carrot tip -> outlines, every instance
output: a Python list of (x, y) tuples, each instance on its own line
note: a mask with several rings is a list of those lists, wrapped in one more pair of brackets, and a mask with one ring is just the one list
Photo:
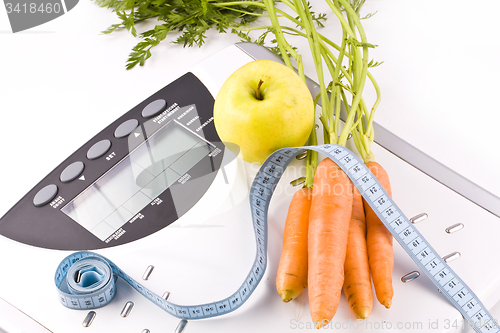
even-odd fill
[(330, 320), (329, 320), (325, 318), (321, 320), (314, 321), (315, 328), (318, 329), (319, 329), (329, 324)]
[(367, 319), (371, 312), (371, 309), (365, 309), (363, 310), (358, 310), (356, 314), (357, 319)]
[(381, 304), (383, 305), (388, 309), (391, 307), (392, 303), (392, 299), (389, 299), (385, 301)]
[(301, 291), (298, 292), (293, 290), (282, 290), (279, 294), (283, 301), (287, 303), (294, 299), (300, 295)]

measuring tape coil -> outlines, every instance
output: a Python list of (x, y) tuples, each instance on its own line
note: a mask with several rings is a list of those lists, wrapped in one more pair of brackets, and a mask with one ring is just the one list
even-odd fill
[[(60, 301), (66, 307), (76, 309), (94, 309), (109, 304), (116, 292), (113, 275), (122, 278), (137, 291), (154, 303), (175, 317), (183, 319), (201, 319), (223, 315), (236, 310), (248, 299), (263, 277), (267, 264), (267, 215), (272, 194), (286, 168), (295, 157), (305, 149), (314, 150), (333, 160), (348, 176), (366, 201), (398, 242), (418, 266), (430, 279), (448, 300), (457, 308), (465, 319), (474, 326), (474, 330), (479, 333), (487, 333), (500, 332), (500, 329), (480, 300), (436, 252), (398, 207), (372, 173), (356, 155), (343, 146), (330, 144), (324, 145), (280, 149), (269, 156), (259, 170), (251, 186), (249, 199), (252, 211), (252, 218), (256, 241), (256, 255), (252, 268), (238, 290), (228, 297), (216, 302), (189, 306), (174, 304), (157, 295), (131, 278), (108, 259), (98, 254), (87, 251), (76, 252), (65, 258), (57, 268), (55, 279)], [(81, 287), (97, 278), (103, 278), (87, 287)]]

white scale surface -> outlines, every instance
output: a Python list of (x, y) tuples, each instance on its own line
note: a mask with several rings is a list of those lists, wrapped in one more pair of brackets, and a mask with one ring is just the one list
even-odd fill
[[(238, 41), (237, 37), (209, 34), (209, 43), (201, 49), (186, 49), (173, 45), (161, 45), (146, 66), (127, 72), (123, 68), (127, 53), (136, 41), (125, 32), (102, 37), (97, 33), (116, 21), (113, 14), (88, 2), (80, 2), (75, 9), (58, 19), (24, 33), (10, 34), (6, 12), (0, 12), (0, 41), (12, 51), (1, 53), (0, 103), (4, 125), (0, 135), (2, 146), (0, 209), (1, 216), (59, 163), (101, 129), (148, 96), (192, 68), (194, 64)], [(500, 119), (494, 103), (498, 93), (500, 69), (496, 60), (500, 48), (497, 33), (499, 29), (494, 16), (500, 8), (500, 3), (489, 1), (473, 8), (464, 1), (453, 2), (411, 1), (373, 1), (365, 5), (365, 12), (379, 11), (374, 17), (363, 22), (370, 41), (380, 46), (371, 54), (386, 63), (372, 71), (381, 85), (383, 100), (377, 115), (378, 122), (418, 148), (496, 195), (500, 197), (500, 158), (495, 148), (497, 128)], [(250, 266), (254, 255), (253, 233), (244, 206), (232, 211), (227, 219), (206, 220), (206, 215), (192, 210), (190, 223), (208, 225), (223, 224), (227, 228), (190, 228), (179, 240), (179, 246), (161, 247), (163, 232), (135, 243), (133, 247), (116, 247), (102, 252), (138, 281), (149, 264), (156, 267), (150, 279), (142, 282), (159, 294), (170, 290), (172, 299), (195, 303), (215, 294), (221, 297), (237, 288)], [(32, 248), (0, 237), (0, 332), (43, 332), (47, 331), (1, 300), (9, 302), (53, 332), (141, 332), (146, 328), (153, 332), (173, 332), (179, 321), (137, 294), (122, 281), (118, 281), (118, 294), (111, 304), (97, 311), (96, 319), (88, 329), (80, 325), (87, 312), (64, 309), (54, 296), (53, 269), (67, 253)], [(390, 173), (395, 201), (408, 217), (424, 212), (430, 217), (416, 226), (442, 256), (458, 250), (462, 256), (449, 264), (491, 310), (494, 318), (500, 318), (500, 306), (493, 307), (500, 299), (500, 272), (497, 236), (500, 232), (500, 219), (434, 181), (398, 158), (375, 145), (376, 158)], [(249, 301), (240, 309), (230, 315), (203, 321), (190, 321), (185, 332), (225, 332), (242, 331), (289, 332), (310, 321), (307, 299), (284, 305), (275, 291), (274, 281), (281, 249), (283, 225), (289, 202), (295, 190), (288, 183), (297, 177), (302, 162), (295, 161), (285, 174), (273, 198), (269, 214), (269, 261), (266, 275)], [(395, 243), (394, 296), (393, 307), (388, 311), (376, 302), (369, 320), (373, 329), (346, 327), (353, 317), (344, 298), (333, 321), (344, 325), (344, 331), (385, 332), (377, 323), (392, 323), (394, 332), (459, 332), (454, 328), (446, 329), (446, 320), (461, 320), (460, 315), (424, 276), (407, 284), (400, 282), (400, 277), (417, 267)], [(231, 241), (213, 248), (222, 258), (219, 269), (211, 269), (190, 245), (211, 234)], [(243, 192), (257, 170), (256, 165), (234, 165), (233, 180), (239, 182), (232, 194)], [(175, 271), (162, 264), (167, 257), (176, 268), (186, 262), (183, 257), (199, 259), (195, 264)], [(248, 60), (243, 56), (219, 62), (224, 70)], [(130, 299), (136, 304), (128, 318), (119, 317), (123, 306)], [(463, 223), (465, 228), (449, 236), (443, 229), (455, 223)], [(395, 329), (396, 323), (422, 323), (408, 329)], [(337, 26), (332, 17), (325, 33), (330, 36)], [(306, 60), (306, 73), (315, 79), (313, 64)], [(313, 1), (316, 11), (324, 9), (323, 2)], [(23, 288), (20, 282), (30, 282), (38, 288)], [(206, 275), (206, 280), (198, 278), (196, 269)], [(437, 320), (438, 328), (429, 328), (429, 323)], [(238, 203), (229, 197), (227, 208)], [(33, 255), (44, 256), (44, 261), (34, 259)], [(297, 43), (305, 51), (308, 44)], [(32, 260), (33, 269), (24, 267)], [(241, 222), (236, 228), (233, 219)], [(235, 269), (229, 275), (227, 267)]]

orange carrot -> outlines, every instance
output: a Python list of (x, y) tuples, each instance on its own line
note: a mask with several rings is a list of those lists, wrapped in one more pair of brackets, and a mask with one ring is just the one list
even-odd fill
[[(368, 204), (364, 202), (367, 230), (367, 243), (369, 262), (376, 294), (378, 301), (387, 308), (391, 306), (394, 293), (392, 283), (392, 272), (394, 265), (394, 257), (392, 244), (393, 242), (393, 237)], [(366, 165), (379, 181), (390, 196), (392, 196), (390, 183), (388, 175), (381, 165), (376, 162), (368, 162)]]
[(366, 241), (366, 230), (365, 215), (362, 197), (358, 190), (354, 186), (353, 194), (352, 216), (351, 216), (344, 269), (345, 279), (343, 289), (351, 309), (355, 315), (357, 319), (366, 319), (372, 310), (373, 304), (373, 297)]
[(307, 286), (307, 257), (308, 235), (309, 216), (312, 194), (312, 189), (304, 187), (295, 193), (290, 204), (285, 224), (284, 231), (283, 248), (280, 259), (276, 280), (276, 286), (279, 294), (284, 302), (288, 302), (298, 296)]
[(309, 222), (308, 253), (308, 266), (309, 300), (311, 317), (317, 328), (325, 326), (333, 317), (337, 310), (344, 280), (344, 265), (349, 226), (352, 209), (352, 183), (344, 172), (330, 159), (324, 159), (318, 166), (314, 177), (313, 192)]

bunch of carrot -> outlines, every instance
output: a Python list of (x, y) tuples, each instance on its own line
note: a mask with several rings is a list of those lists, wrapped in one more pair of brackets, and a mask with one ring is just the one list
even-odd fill
[[(393, 294), (392, 281), (393, 257), (392, 236), (342, 170), (329, 158), (318, 164), (317, 152), (309, 151), (307, 158), (307, 174), (304, 188), (298, 190), (291, 201), (285, 224), (283, 247), (276, 279), (277, 291), (285, 303), (295, 298), (307, 287), (311, 316), (318, 329), (331, 321), (338, 308), (342, 289), (356, 318), (365, 320), (371, 312), (373, 305), (372, 278), (377, 300), (387, 308), (391, 307)], [(375, 46), (368, 43), (359, 16), (359, 9), (364, 1), (354, 1), (357, 5), (347, 0), (325, 0), (342, 25), (342, 44), (338, 45), (325, 38), (317, 32), (306, 0), (283, 1), (299, 15), (294, 21), (305, 32), (297, 31), (293, 32), (308, 38), (322, 92), (316, 98), (321, 98), (322, 112), (320, 119), (323, 129), (324, 142), (345, 145), (350, 133), (361, 157), (389, 194), (391, 194), (389, 179), (384, 169), (376, 162), (371, 149), (374, 134), (372, 125), (374, 112), (380, 101), (380, 90), (375, 80), (367, 69), (375, 64), (368, 61), (368, 48)], [(297, 60), (299, 75), (304, 78), (301, 56), (286, 42), (283, 31), (277, 22), (272, 0), (263, 0), (270, 15), (275, 35), (285, 63), (291, 66), (289, 54)], [(362, 94), (367, 77), (371, 81), (377, 93), (377, 98), (372, 108), (368, 110)], [(344, 128), (339, 132), (341, 102), (348, 113)], [(324, 63), (332, 78), (331, 84), (325, 85), (323, 72)], [(316, 145), (316, 134), (314, 128), (308, 144)], [(333, 53), (330, 46), (339, 52), (337, 58)]]
[[(309, 285), (309, 303), (312, 318), (318, 328), (328, 324), (337, 310), (342, 289), (355, 316), (359, 319), (366, 319), (371, 312), (373, 304), (371, 277), (373, 278), (377, 299), (387, 308), (391, 307), (393, 293), (392, 282), (393, 257), (392, 250), (392, 236), (368, 205), (343, 171), (329, 159), (324, 159), (317, 167), (312, 188), (305, 187), (296, 192), (290, 205), (285, 225), (283, 245), (276, 281), (277, 290), (285, 303), (297, 297)], [(389, 178), (377, 162), (370, 162), (366, 164), (390, 194)]]
[[(338, 307), (342, 288), (352, 310), (357, 318), (366, 318), (371, 312), (373, 305), (371, 278), (373, 282), (377, 298), (388, 309), (392, 302), (392, 271), (393, 265), (392, 236), (361, 196), (345, 174), (328, 158), (319, 163), (317, 153), (309, 151), (307, 157), (307, 172), (305, 186), (296, 193), (291, 202), (285, 225), (283, 248), (276, 280), (278, 292), (285, 302), (292, 300), (308, 287), (311, 315), (318, 328), (328, 323), (333, 317)], [(381, 64), (368, 59), (368, 49), (376, 46), (368, 42), (360, 19), (360, 8), (366, 0), (324, 0), (342, 27), (341, 44), (335, 43), (317, 31), (322, 15), (318, 16), (313, 13), (307, 0), (264, 0), (256, 1), (244, 0), (223, 2), (219, 6), (246, 15), (255, 15), (268, 18), (271, 24), (253, 27), (231, 26), (232, 30), (244, 37), (246, 41), (251, 41), (250, 32), (265, 30), (264, 37), (255, 41), (262, 45), (268, 34), (274, 36), (274, 42), (285, 64), (294, 70), (291, 59), (295, 60), (298, 74), (305, 81), (302, 57), (297, 50), (288, 43), (285, 34), (307, 38), (320, 87), (320, 94), (316, 97), (315, 104), (321, 99), (322, 113), (320, 117), (324, 142), (345, 145), (350, 133), (362, 159), (390, 194), (389, 179), (384, 169), (376, 162), (371, 150), (374, 134), (372, 123), (375, 110), (380, 102), (380, 88), (368, 69)], [(368, 108), (363, 97), (363, 89), (368, 78), (378, 95), (371, 109)], [(264, 10), (263, 14), (253, 13), (233, 6), (257, 6)], [(339, 133), (340, 113), (342, 102), (347, 114), (343, 129)], [(314, 128), (309, 139), (309, 145), (318, 144)], [(284, 20), (291, 22), (294, 27), (283, 25)], [(331, 81), (325, 78), (325, 65)], [(287, 10), (282, 10), (278, 4), (285, 6)]]

